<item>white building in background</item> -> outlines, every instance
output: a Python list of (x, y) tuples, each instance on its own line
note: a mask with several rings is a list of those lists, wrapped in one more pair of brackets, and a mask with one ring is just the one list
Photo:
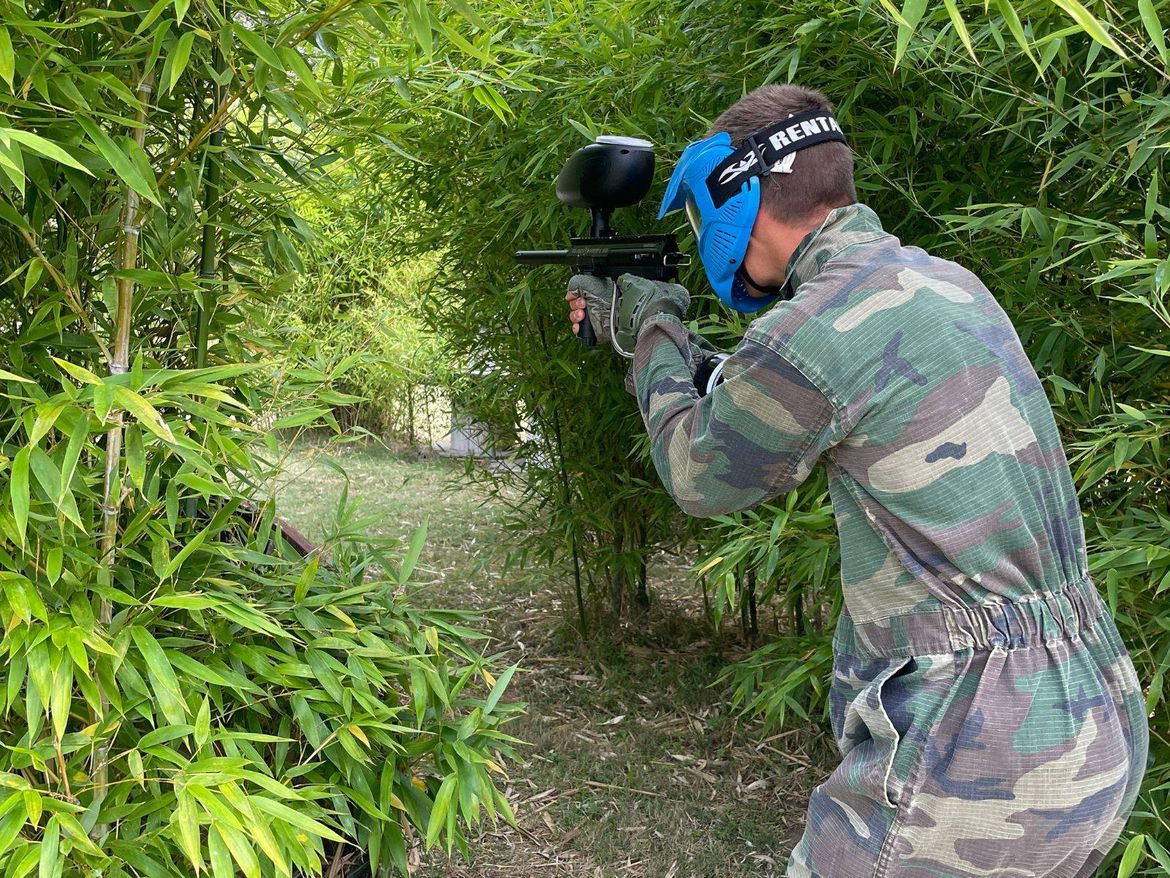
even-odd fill
[[(461, 409), (454, 399), (449, 399), (450, 413), (450, 428), (444, 436), (429, 447), (432, 453), (442, 456), (500, 460), (511, 458), (513, 449), (508, 448), (489, 449), (491, 437), (487, 426), (474, 420), (471, 414)], [(489, 361), (483, 367), (467, 371), (472, 379), (499, 373), (499, 368)], [(524, 443), (532, 439), (534, 435), (530, 429), (531, 425), (524, 415), (521, 402), (521, 426), (518, 437), (519, 442)]]

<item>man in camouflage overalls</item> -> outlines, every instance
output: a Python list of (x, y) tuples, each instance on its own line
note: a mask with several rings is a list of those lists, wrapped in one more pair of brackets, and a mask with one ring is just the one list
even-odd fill
[[(575, 276), (568, 295), (575, 330), (587, 303), (600, 338), (609, 339), (609, 321), (624, 319), (635, 344), (630, 383), (640, 405), (662, 482), (686, 513), (706, 517), (741, 510), (793, 489), (823, 459), (839, 530), (845, 607), (835, 633), (830, 715), (843, 762), (811, 795), (806, 828), (787, 865), (790, 878), (1079, 878), (1090, 875), (1117, 839), (1135, 802), (1146, 761), (1148, 724), (1136, 672), (1107, 610), (1089, 578), (1081, 513), (1049, 402), (1007, 316), (978, 278), (964, 268), (900, 243), (853, 194), (851, 155), (846, 186), (841, 142), (810, 146), (762, 183), (763, 201), (731, 292), (770, 304), (721, 366), (721, 382), (700, 393), (694, 373), (712, 349), (682, 324), (689, 300), (683, 287), (623, 275), (621, 317), (611, 316), (608, 281)], [(769, 123), (832, 108), (819, 93), (793, 86), (768, 86), (748, 95), (717, 119), (712, 134), (727, 131), (722, 156)], [(759, 163), (742, 150), (714, 170), (722, 173)], [(689, 213), (714, 215), (712, 204), (687, 203)]]

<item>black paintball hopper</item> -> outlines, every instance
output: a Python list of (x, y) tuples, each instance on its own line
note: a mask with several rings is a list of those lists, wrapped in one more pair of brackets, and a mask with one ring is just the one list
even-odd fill
[(607, 211), (634, 205), (644, 198), (652, 185), (655, 162), (654, 152), (650, 142), (642, 139), (608, 135), (603, 135), (594, 142), (579, 149), (566, 162), (556, 180), (557, 199), (570, 206)]

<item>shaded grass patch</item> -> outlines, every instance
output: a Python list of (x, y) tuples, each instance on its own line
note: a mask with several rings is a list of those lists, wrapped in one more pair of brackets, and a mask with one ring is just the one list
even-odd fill
[(730, 627), (716, 633), (702, 614), (701, 603), (681, 564), (664, 558), (651, 566), (653, 604), (609, 636), (596, 635), (583, 644), (566, 612), (572, 585), (568, 572), (531, 567), (500, 574), (508, 546), (504, 506), (460, 483), (461, 464), (444, 460), (423, 460), (368, 446), (350, 444), (341, 446), (299, 445), (290, 449), (290, 475), (279, 491), (280, 512), (317, 540), (328, 533), (344, 486), (379, 535), (406, 539), (424, 519), (431, 535), (422, 557), (416, 596), (437, 605), (481, 611), (494, 641), (487, 649), (520, 664), (508, 697), (528, 702), (528, 713), (508, 730), (527, 742), (519, 762), (510, 766), (508, 795), (518, 815), (518, 828), (486, 829), (472, 839), (473, 863), (448, 862), (443, 854), (413, 849), (419, 875), (476, 878), (523, 874), (689, 876), (732, 878), (779, 874), (801, 828), (809, 790), (832, 768), (831, 742), (820, 726), (797, 727), (773, 736), (733, 715), (723, 686), (713, 686), (721, 670), (745, 650)]

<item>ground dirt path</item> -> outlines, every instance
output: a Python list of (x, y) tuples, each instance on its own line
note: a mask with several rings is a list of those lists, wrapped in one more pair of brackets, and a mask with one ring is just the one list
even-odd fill
[(528, 703), (527, 715), (507, 728), (529, 744), (509, 768), (508, 796), (518, 817), (518, 827), (487, 828), (472, 840), (473, 862), (417, 851), (418, 876), (472, 878), (523, 876), (723, 878), (779, 875), (801, 825), (809, 791), (831, 768), (829, 740), (820, 728), (800, 728), (769, 736), (757, 725), (736, 720), (727, 707), (725, 690), (712, 686), (721, 668), (743, 649), (732, 637), (714, 638), (678, 565), (658, 564), (651, 569), (652, 608), (616, 638), (582, 644), (564, 620), (572, 585), (564, 574), (531, 568), (502, 573), (509, 540), (504, 507), (472, 488), (459, 487), (459, 470), (447, 461), (423, 461), (352, 445), (329, 449), (299, 445), (290, 452), (290, 477), (280, 492), (280, 512), (316, 540), (326, 533), (347, 478), (349, 499), (357, 499), (378, 533), (408, 538), (423, 519), (428, 522), (429, 540), (418, 571), (417, 601), (481, 611), (502, 663), (520, 662), (509, 696)]

